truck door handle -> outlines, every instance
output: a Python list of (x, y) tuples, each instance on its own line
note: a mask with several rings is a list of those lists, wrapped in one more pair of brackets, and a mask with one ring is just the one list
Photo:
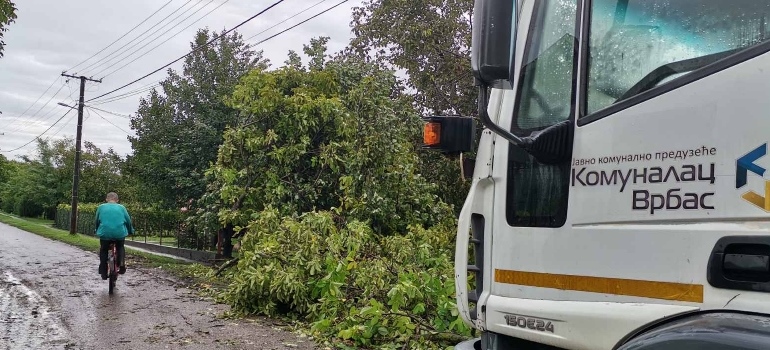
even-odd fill
[(770, 256), (764, 255), (736, 254), (724, 254), (723, 266), (724, 270), (728, 271), (743, 272), (755, 272), (764, 273), (770, 272)]
[(707, 278), (710, 284), (717, 288), (766, 292), (770, 292), (770, 236), (728, 236), (720, 239), (712, 251), (709, 261), (707, 272)]

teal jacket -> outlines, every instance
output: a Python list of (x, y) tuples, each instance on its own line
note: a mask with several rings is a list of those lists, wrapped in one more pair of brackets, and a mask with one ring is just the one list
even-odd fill
[(106, 203), (99, 205), (96, 211), (95, 219), (96, 235), (101, 239), (123, 239), (129, 234), (133, 234), (134, 232), (130, 216), (123, 205), (116, 203)]

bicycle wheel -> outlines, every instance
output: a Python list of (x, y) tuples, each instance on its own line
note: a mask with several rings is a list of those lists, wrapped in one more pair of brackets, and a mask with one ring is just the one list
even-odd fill
[(116, 276), (113, 274), (112, 273), (109, 277), (109, 292), (107, 292), (111, 295), (113, 294), (116, 282)]
[(114, 289), (116, 280), (116, 275), (115, 262), (116, 258), (113, 250), (110, 250), (108, 254), (108, 280), (109, 286), (108, 291), (110, 295), (113, 294)]

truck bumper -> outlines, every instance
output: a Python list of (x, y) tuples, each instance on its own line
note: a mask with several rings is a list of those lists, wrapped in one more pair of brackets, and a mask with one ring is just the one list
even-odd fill
[(475, 338), (460, 343), (455, 346), (454, 349), (457, 350), (481, 350), (481, 342), (480, 338)]

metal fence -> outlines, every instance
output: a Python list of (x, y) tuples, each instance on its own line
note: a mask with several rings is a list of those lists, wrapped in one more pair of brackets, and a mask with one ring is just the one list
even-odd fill
[[(166, 212), (133, 211), (131, 215), (135, 233), (127, 238), (129, 240), (180, 248), (213, 251), (217, 250), (218, 233), (199, 230), (185, 222), (186, 217), (180, 214)], [(76, 232), (83, 234), (94, 236), (96, 232), (95, 221), (95, 212), (87, 209), (82, 211), (79, 207)], [(71, 210), (67, 208), (58, 208), (55, 217), (54, 226), (60, 229), (69, 230)]]

